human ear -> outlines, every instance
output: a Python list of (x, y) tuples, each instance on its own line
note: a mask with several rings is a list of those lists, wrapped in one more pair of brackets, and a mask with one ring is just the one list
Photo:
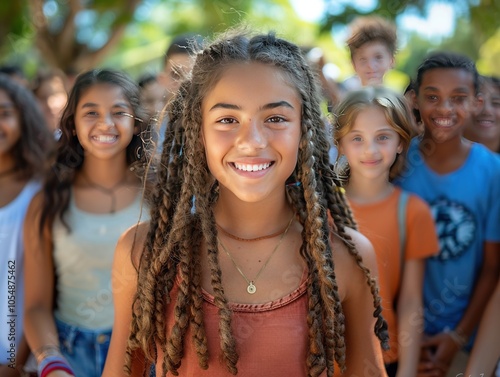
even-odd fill
[(401, 140), (401, 138), (398, 146), (397, 149), (397, 154), (401, 154), (403, 150), (403, 144)]
[(484, 105), (484, 97), (482, 93), (481, 92), (474, 96), (472, 103), (472, 110), (473, 114), (477, 115), (481, 112), (482, 108)]

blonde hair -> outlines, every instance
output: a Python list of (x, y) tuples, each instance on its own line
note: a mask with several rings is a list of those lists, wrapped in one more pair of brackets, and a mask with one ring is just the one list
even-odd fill
[[(382, 109), (388, 124), (399, 135), (402, 147), (402, 152), (398, 154), (395, 161), (390, 169), (389, 175), (389, 179), (392, 180), (400, 174), (404, 167), (406, 155), (412, 136), (413, 138), (412, 114), (408, 104), (403, 96), (385, 87), (366, 87), (362, 89), (350, 92), (338, 106), (335, 111), (334, 120), (334, 139), (337, 146), (340, 141), (346, 134), (350, 132), (359, 113), (369, 107), (376, 107)], [(341, 160), (340, 155), (337, 158), (337, 170), (339, 175), (343, 175), (347, 181), (350, 174), (350, 170), (346, 160)]]

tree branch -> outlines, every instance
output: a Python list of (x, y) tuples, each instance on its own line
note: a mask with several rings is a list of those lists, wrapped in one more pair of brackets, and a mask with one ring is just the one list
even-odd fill
[(111, 29), (110, 36), (105, 44), (97, 50), (92, 52), (85, 48), (84, 53), (77, 61), (78, 69), (88, 69), (97, 65), (116, 45), (122, 37), (128, 24), (133, 17), (134, 12), (141, 0), (130, 0), (125, 3), (123, 3), (120, 11), (110, 29)]
[(76, 31), (75, 19), (76, 15), (82, 10), (81, 2), (77, 0), (69, 0), (68, 4), (69, 8), (68, 16), (65, 19), (63, 27), (58, 35), (56, 40), (57, 42), (54, 47), (56, 50), (59, 57), (62, 62), (67, 62), (71, 61), (74, 51), (76, 42), (75, 39), (75, 29)]

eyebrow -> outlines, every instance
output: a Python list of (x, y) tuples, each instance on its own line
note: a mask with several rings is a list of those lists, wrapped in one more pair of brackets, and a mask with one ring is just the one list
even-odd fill
[[(393, 128), (389, 127), (385, 127), (387, 128), (383, 128), (376, 131), (377, 133), (379, 132), (383, 132), (392, 131), (396, 132)], [(360, 133), (363, 131), (353, 128), (347, 133)]]
[(8, 109), (15, 108), (14, 104), (12, 103), (7, 102), (5, 103), (0, 103), (0, 109)]
[[(465, 87), (458, 87), (460, 88), (455, 88), (452, 90), (453, 92), (466, 93), (468, 94), (470, 91)], [(439, 89), (435, 87), (431, 86), (426, 86), (428, 87), (423, 88), (423, 90), (435, 91), (439, 91)]]
[[(112, 107), (129, 108), (131, 107), (126, 103), (124, 102), (119, 102), (114, 104), (113, 103)], [(99, 105), (95, 103), (90, 102), (86, 102), (88, 103), (83, 104), (81, 108), (89, 108), (98, 107)]]
[[(281, 107), (287, 107), (293, 109), (295, 108), (288, 102), (283, 100), (284, 101), (281, 101), (269, 103), (261, 107), (260, 106), (260, 110), (267, 110), (276, 108)], [(218, 103), (211, 107), (209, 111), (211, 111), (219, 108), (224, 109), (241, 110), (241, 107), (237, 105), (226, 103)]]

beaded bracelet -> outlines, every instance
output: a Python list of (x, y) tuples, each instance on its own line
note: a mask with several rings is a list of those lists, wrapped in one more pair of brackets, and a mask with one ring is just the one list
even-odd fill
[(49, 356), (62, 356), (60, 352), (59, 346), (55, 345), (47, 345), (41, 347), (35, 351), (34, 352), (34, 353), (37, 363), (39, 363), (44, 359)]
[(50, 373), (53, 371), (64, 371), (73, 376), (74, 376), (73, 371), (69, 368), (71, 367), (67, 366), (61, 365), (63, 366), (55, 365), (49, 365), (48, 367), (43, 370), (41, 375), (39, 376), (42, 377), (47, 377), (49, 373)]
[(63, 356), (57, 355), (51, 355), (44, 358), (38, 365), (37, 369), (39, 377), (46, 377), (49, 373), (53, 371), (58, 370), (64, 371), (73, 376), (75, 375), (69, 364)]

